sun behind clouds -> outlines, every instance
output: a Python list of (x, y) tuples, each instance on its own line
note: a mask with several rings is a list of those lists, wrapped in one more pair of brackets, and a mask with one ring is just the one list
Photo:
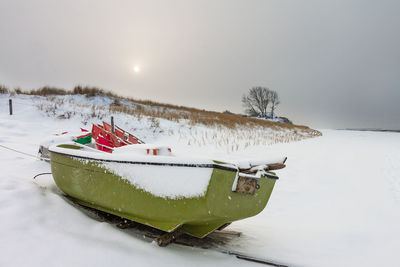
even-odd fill
[(136, 73), (140, 72), (140, 66), (136, 65), (133, 67), (133, 71)]

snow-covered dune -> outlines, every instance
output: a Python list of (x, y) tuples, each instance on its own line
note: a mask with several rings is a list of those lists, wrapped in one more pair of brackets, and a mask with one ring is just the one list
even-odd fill
[[(281, 144), (270, 144), (266, 141), (246, 145), (238, 139), (231, 139), (228, 131), (215, 143), (207, 141), (214, 139), (208, 137), (215, 130), (202, 126), (190, 127), (181, 123), (160, 120), (161, 133), (147, 120), (133, 120), (125, 114), (115, 114), (117, 122), (147, 141), (170, 145), (178, 153), (236, 160), (245, 157), (261, 158), (274, 153), (288, 155), (287, 168), (277, 172), (280, 177), (265, 210), (255, 217), (234, 223), (228, 228), (244, 232), (239, 240), (230, 245), (233, 249), (299, 266), (398, 266), (397, 252), (400, 246), (400, 133), (388, 133), (324, 130), (322, 137)], [(0, 266), (109, 266), (113, 265), (146, 266), (172, 265), (176, 266), (227, 266), (258, 265), (250, 262), (241, 261), (229, 256), (206, 250), (188, 248), (173, 244), (165, 248), (149, 243), (107, 224), (91, 219), (61, 198), (51, 176), (41, 176), (33, 180), (35, 174), (51, 171), (49, 165), (28, 155), (20, 154), (0, 147)], [(81, 127), (91, 128), (82, 123), (83, 114), (66, 119), (55, 118), (38, 109), (36, 100), (29, 96), (14, 97), (14, 116), (8, 116), (7, 96), (3, 95), (0, 99), (0, 145), (10, 147), (33, 155), (37, 153), (39, 142), (49, 134)], [(237, 149), (228, 149), (236, 142), (240, 143)], [(89, 106), (86, 111), (89, 119), (92, 110)]]

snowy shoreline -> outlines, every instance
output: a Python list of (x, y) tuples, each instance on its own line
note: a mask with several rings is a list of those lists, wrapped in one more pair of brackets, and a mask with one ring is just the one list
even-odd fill
[[(323, 136), (295, 142), (270, 145), (252, 145), (229, 153), (209, 144), (201, 145), (194, 142), (188, 147), (187, 140), (176, 138), (177, 131), (170, 135), (157, 135), (145, 131), (146, 124), (141, 131), (148, 140), (173, 146), (182, 155), (190, 155), (195, 150), (198, 156), (237, 159), (245, 157), (266, 157), (270, 154), (281, 154), (288, 157), (287, 167), (279, 172), (279, 177), (269, 203), (263, 212), (254, 217), (234, 223), (228, 229), (244, 232), (237, 242), (230, 244), (233, 249), (257, 256), (300, 266), (396, 266), (398, 262), (397, 251), (400, 246), (400, 178), (400, 137), (399, 133), (385, 132), (323, 130)], [(101, 266), (133, 264), (143, 266), (174, 265), (183, 266), (258, 266), (253, 263), (241, 261), (229, 256), (199, 249), (188, 248), (177, 245), (161, 248), (132, 236), (109, 225), (91, 219), (63, 200), (51, 176), (41, 176), (33, 180), (34, 175), (51, 170), (49, 164), (11, 151), (1, 150), (0, 157), (0, 215), (3, 219), (0, 223), (1, 248), (0, 266)], [(31, 154), (36, 154), (41, 139), (62, 129), (79, 129), (82, 125), (79, 119), (61, 120), (45, 116), (35, 108), (24, 104), (32, 100), (28, 98), (15, 101), (16, 111), (13, 116), (8, 116), (8, 106), (2, 105), (0, 109), (0, 144)]]
[(344, 129), (338, 129), (338, 130), (355, 131), (363, 131), (380, 132), (389, 132), (400, 133), (400, 130), (390, 129), (383, 129), (367, 128), (348, 128)]

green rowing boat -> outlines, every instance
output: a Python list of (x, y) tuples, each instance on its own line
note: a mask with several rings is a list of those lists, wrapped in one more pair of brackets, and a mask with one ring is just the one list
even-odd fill
[(274, 164), (264, 164), (240, 169), (238, 165), (210, 160), (181, 158), (168, 155), (150, 156), (137, 153), (126, 147), (133, 147), (137, 150), (142, 145), (124, 146), (119, 154), (116, 148), (113, 154), (107, 153), (78, 144), (72, 144), (53, 145), (49, 147), (52, 173), (57, 186), (66, 194), (82, 205), (109, 213), (168, 232), (172, 232), (178, 229), (183, 232), (201, 238), (216, 230), (222, 228), (234, 221), (250, 217), (260, 213), (265, 207), (269, 199), (275, 183), (278, 178), (274, 173), (269, 171)]

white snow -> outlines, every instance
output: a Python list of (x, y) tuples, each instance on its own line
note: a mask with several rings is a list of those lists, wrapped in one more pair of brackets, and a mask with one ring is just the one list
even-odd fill
[(167, 146), (163, 146), (155, 144), (137, 144), (133, 146), (124, 146), (116, 148), (114, 148), (113, 152), (114, 156), (116, 154), (132, 154), (132, 153), (136, 154), (140, 154), (144, 155), (153, 156), (153, 151), (151, 150), (157, 150), (157, 156), (173, 156), (172, 151), (169, 151), (170, 148)]
[(168, 166), (136, 165), (111, 162), (105, 162), (101, 164), (111, 172), (129, 181), (133, 185), (156, 196), (173, 199), (188, 197), (200, 197), (205, 195), (211, 176), (213, 169), (209, 168), (174, 167)]
[[(399, 266), (398, 253), (400, 245), (400, 133), (389, 133), (325, 130), (322, 137), (282, 144), (268, 145), (263, 143), (246, 146), (239, 145), (239, 150), (220, 149), (224, 144), (214, 146), (207, 143), (194, 142), (187, 148), (191, 130), (187, 126), (169, 122), (161, 121), (161, 126), (174, 130), (174, 134), (146, 132), (139, 122), (132, 120), (130, 127), (138, 129), (142, 137), (147, 141), (173, 146), (177, 154), (186, 154), (192, 156), (192, 151), (199, 151), (193, 156), (239, 160), (244, 157), (265, 158), (270, 153), (278, 153), (288, 156), (287, 167), (276, 172), (280, 177), (265, 210), (257, 216), (233, 223), (228, 229), (244, 232), (242, 236), (230, 245), (232, 249), (298, 266)], [(184, 266), (262, 266), (210, 251), (171, 245), (163, 249), (132, 235), (127, 231), (121, 231), (106, 223), (99, 222), (88, 217), (60, 197), (60, 192), (50, 176), (40, 176), (33, 180), (35, 174), (51, 171), (48, 163), (0, 147), (0, 266), (105, 266), (116, 265), (155, 266), (163, 265)], [(23, 96), (14, 97), (14, 116), (8, 116), (7, 96), (0, 94), (0, 144), (32, 154), (36, 154), (40, 140), (52, 133), (83, 127), (80, 116), (72, 116), (70, 120), (49, 118), (34, 107), (42, 99)], [(209, 133), (205, 126), (196, 129)], [(117, 120), (125, 121), (122, 115)]]
[(132, 161), (139, 162), (165, 163), (178, 164), (212, 164), (215, 162), (213, 160), (205, 158), (196, 158), (189, 156), (185, 156), (183, 155), (174, 157), (170, 156), (156, 156), (139, 153), (130, 153), (133, 152), (128, 150), (120, 151), (123, 153), (118, 153), (119, 148), (116, 148), (117, 153), (111, 153), (101, 151), (85, 146), (80, 145), (76, 143), (72, 144), (83, 147), (85, 149), (67, 149), (57, 146), (58, 144), (53, 145), (49, 147), (50, 151), (61, 153), (67, 153), (70, 155), (80, 157), (88, 157), (93, 159), (104, 160), (109, 160), (124, 161), (128, 162)]
[(245, 169), (257, 166), (265, 165), (275, 163), (283, 163), (286, 157), (279, 156), (275, 155), (267, 155), (271, 153), (265, 153), (262, 156), (263, 159), (252, 159), (242, 160), (244, 159), (236, 160), (229, 160), (229, 162), (234, 164), (240, 168), (241, 169)]

